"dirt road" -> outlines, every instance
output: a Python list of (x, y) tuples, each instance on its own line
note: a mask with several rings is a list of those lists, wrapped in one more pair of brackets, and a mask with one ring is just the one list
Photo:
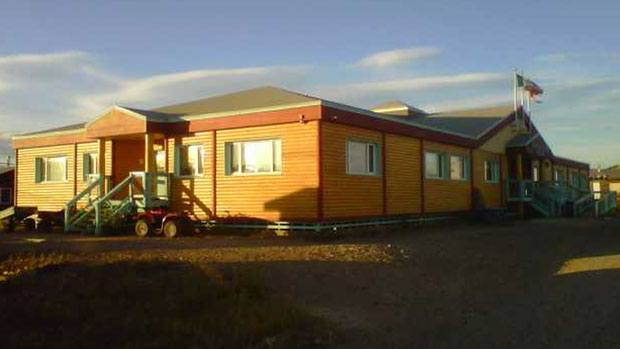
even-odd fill
[(117, 253), (141, 256), (157, 255), (177, 259), (198, 260), (223, 266), (233, 264), (260, 269), (273, 291), (328, 319), (346, 339), (338, 345), (346, 348), (409, 347), (465, 347), (476, 348), (517, 347), (521, 348), (554, 347), (617, 347), (620, 342), (620, 219), (592, 220), (558, 219), (520, 222), (507, 226), (476, 226), (466, 225), (418, 228), (392, 232), (378, 236), (352, 237), (320, 242), (301, 239), (262, 239), (238, 237), (205, 237), (170, 240), (158, 239), (141, 240), (131, 237), (96, 238), (73, 235), (33, 235), (15, 234), (0, 236), (0, 261), (12, 254), (30, 251), (63, 251), (88, 254)]

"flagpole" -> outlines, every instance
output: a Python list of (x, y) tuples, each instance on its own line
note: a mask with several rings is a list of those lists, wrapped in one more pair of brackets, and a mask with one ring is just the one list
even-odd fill
[(513, 73), (513, 78), (514, 82), (513, 87), (514, 96), (513, 94), (514, 100), (514, 108), (515, 116), (517, 116), (517, 88), (518, 90), (517, 83), (517, 68), (514, 68)]
[[(521, 105), (522, 113), (524, 113), (523, 106), (524, 108), (524, 100), (525, 98), (524, 89), (522, 86), (521, 91)], [(524, 76), (524, 72), (525, 71), (521, 70), (521, 74), (520, 74), (523, 79), (525, 79)]]

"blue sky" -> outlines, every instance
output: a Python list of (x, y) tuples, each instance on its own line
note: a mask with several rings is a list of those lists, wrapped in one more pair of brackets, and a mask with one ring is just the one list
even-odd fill
[(11, 134), (88, 120), (113, 103), (146, 108), (262, 85), (270, 84), (366, 108), (390, 99), (399, 99), (429, 111), (510, 103), (511, 99), (511, 70), (518, 66), (545, 89), (544, 103), (534, 106), (534, 120), (557, 154), (604, 166), (620, 163), (620, 143), (615, 140), (620, 130), (617, 121), (620, 107), (620, 25), (617, 17), (620, 5), (614, 1), (260, 1), (213, 3), (205, 1), (84, 1), (0, 1), (0, 154), (10, 152), (7, 142)]

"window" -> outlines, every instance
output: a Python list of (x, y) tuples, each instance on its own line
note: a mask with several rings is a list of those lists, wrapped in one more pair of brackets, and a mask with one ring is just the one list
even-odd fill
[(158, 173), (164, 173), (166, 172), (165, 163), (166, 158), (165, 151), (163, 150), (157, 150), (155, 154), (156, 165), (156, 169)]
[(175, 174), (181, 176), (197, 176), (203, 174), (203, 147), (200, 145), (184, 145), (176, 147)]
[(378, 174), (377, 165), (378, 167), (378, 144), (349, 140), (347, 142), (347, 173), (351, 174), (374, 175)]
[(570, 184), (575, 187), (579, 187), (579, 174), (574, 172), (572, 173), (571, 174), (571, 180)]
[(534, 165), (536, 166), (532, 167), (532, 180), (535, 181), (539, 181), (539, 170), (538, 165)]
[(498, 183), (500, 179), (499, 162), (497, 161), (490, 160), (486, 160), (484, 164), (485, 168), (485, 181), (487, 182), (494, 183)]
[(60, 157), (36, 158), (35, 161), (35, 182), (50, 182), (67, 181), (67, 158), (64, 156), (58, 156)]
[(281, 139), (268, 140), (237, 142), (226, 143), (227, 174), (249, 174), (272, 173), (277, 173), (281, 172)]
[(587, 190), (589, 186), (588, 180), (588, 176), (585, 174), (581, 174), (580, 178), (581, 188), (585, 190)]
[(431, 152), (425, 152), (425, 177), (431, 179), (439, 179), (444, 177), (444, 171), (445, 167), (444, 162), (444, 154), (437, 153)]
[(99, 174), (99, 157), (97, 153), (84, 153), (83, 156), (83, 181), (89, 181), (89, 175), (95, 174)]
[(450, 155), (450, 179), (457, 180), (463, 180), (467, 179), (467, 166), (465, 157), (454, 155)]
[(11, 192), (12, 192), (11, 188), (0, 188), (0, 204), (5, 205), (11, 204)]

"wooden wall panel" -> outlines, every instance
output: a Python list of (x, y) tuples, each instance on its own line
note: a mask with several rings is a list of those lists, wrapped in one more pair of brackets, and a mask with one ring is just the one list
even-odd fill
[[(434, 213), (464, 211), (471, 209), (471, 181), (432, 179), (424, 178), (424, 201), (426, 213)], [(469, 149), (438, 143), (424, 141), (424, 147), (425, 151), (432, 151), (465, 156), (470, 156)]]
[[(216, 142), (216, 155), (217, 159), (216, 170), (217, 181), (216, 196), (218, 218), (262, 219), (271, 221), (286, 220), (317, 220), (318, 181), (318, 120), (305, 123), (294, 123), (217, 131)], [(225, 143), (237, 141), (280, 138), (282, 153), (282, 174), (242, 175), (226, 175), (225, 162)]]
[(104, 170), (105, 176), (112, 176), (113, 174), (113, 160), (114, 144), (112, 140), (109, 140), (105, 141), (105, 168)]
[[(474, 202), (474, 206), (484, 208), (499, 208), (503, 207), (502, 200), (502, 187), (501, 182), (495, 183), (490, 183), (485, 180), (485, 160), (497, 161), (502, 166), (500, 162), (500, 154), (496, 154), (480, 150), (474, 150), (473, 155), (473, 170), (472, 168), (475, 192), (474, 196), (479, 202)], [(503, 173), (501, 169), (499, 173)]]
[[(42, 211), (59, 211), (63, 209), (65, 204), (73, 198), (74, 188), (74, 145), (62, 145), (37, 148), (19, 149), (18, 165), (19, 175), (17, 179), (18, 183), (18, 189), (16, 205), (23, 206), (36, 206)], [(35, 183), (35, 157), (45, 157), (46, 156), (67, 156), (67, 180), (62, 182), (42, 183)]]
[(380, 144), (382, 137), (380, 132), (363, 129), (351, 126), (329, 123), (323, 123), (323, 167), (322, 171), (323, 177), (324, 209), (325, 219), (367, 216), (379, 216), (383, 214), (383, 185), (381, 176), (350, 175), (346, 173), (346, 144), (347, 138), (351, 138), (373, 142)]
[(387, 134), (385, 138), (386, 144), (386, 168), (387, 214), (404, 214), (421, 213), (422, 196), (421, 181), (420, 142), (418, 139), (395, 135)]
[[(168, 167), (168, 171), (171, 175), (170, 192), (170, 206), (172, 211), (186, 214), (196, 220), (212, 219), (212, 161), (212, 131), (199, 133), (191, 136), (176, 137), (168, 139), (167, 155)], [(175, 146), (180, 144), (183, 145), (203, 145), (203, 175), (184, 178), (174, 177), (174, 160)]]

